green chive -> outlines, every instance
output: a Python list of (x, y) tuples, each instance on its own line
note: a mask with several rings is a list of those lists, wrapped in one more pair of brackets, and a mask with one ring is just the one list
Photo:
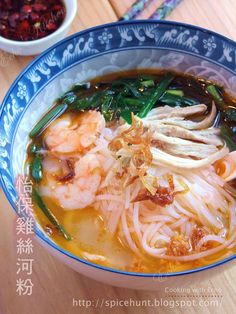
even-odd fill
[(215, 101), (220, 107), (222, 111), (223, 116), (228, 120), (234, 122), (236, 122), (236, 109), (232, 108), (227, 108), (227, 104), (224, 101), (224, 100), (221, 95), (217, 87), (213, 85), (209, 85), (207, 88), (207, 90), (211, 96), (212, 96)]
[(170, 89), (166, 91), (166, 93), (177, 96), (183, 97), (184, 96), (184, 92), (181, 90)]
[(225, 125), (222, 125), (220, 128), (222, 138), (224, 139), (228, 147), (231, 151), (235, 151), (236, 149), (236, 143), (234, 139), (233, 138), (234, 134), (233, 133), (229, 127)]
[(230, 109), (226, 109), (225, 113), (224, 111), (224, 116), (225, 116), (227, 120), (234, 122), (236, 122), (236, 109), (228, 108)]
[(82, 90), (86, 90), (90, 88), (91, 84), (90, 82), (85, 82), (87, 83), (77, 83), (72, 87), (71, 91), (74, 92), (78, 92)]
[(31, 165), (31, 172), (32, 176), (36, 182), (40, 182), (42, 179), (43, 174), (42, 169), (42, 156), (40, 155), (36, 155)]
[(127, 106), (131, 106), (131, 107), (133, 106), (137, 108), (140, 108), (140, 106), (142, 107), (145, 103), (145, 102), (142, 98), (141, 100), (141, 96), (139, 99), (135, 98), (131, 98), (125, 97), (126, 98), (121, 98), (122, 105), (123, 104)]
[(132, 122), (132, 116), (131, 111), (125, 110), (126, 111), (122, 111), (120, 115), (128, 124), (131, 124)]
[(42, 148), (43, 147), (39, 144), (32, 143), (29, 148), (29, 152), (35, 154), (39, 152)]
[(106, 121), (111, 121), (113, 116), (113, 113), (111, 109), (113, 100), (113, 96), (106, 96), (104, 101), (101, 106), (101, 111)]
[(224, 105), (223, 100), (223, 99), (220, 94), (220, 92), (219, 92), (217, 87), (213, 85), (209, 85), (208, 87), (207, 85), (207, 90), (209, 94), (213, 97), (217, 104), (222, 105), (220, 106)]
[(161, 102), (167, 104), (171, 106), (190, 106), (199, 104), (199, 101), (185, 97), (182, 97), (172, 94), (165, 92), (160, 99)]
[(30, 133), (29, 135), (32, 139), (33, 138), (41, 134), (52, 122), (62, 114), (63, 114), (68, 107), (67, 104), (62, 104), (55, 107), (46, 114), (36, 125)]
[(39, 207), (51, 223), (61, 232), (65, 239), (69, 241), (69, 240), (73, 239), (71, 237), (64, 228), (59, 222), (55, 216), (45, 204), (42, 199), (40, 195), (36, 189), (33, 189), (32, 193), (32, 197), (35, 202)]
[(155, 80), (155, 76), (150, 74), (140, 74), (139, 73), (138, 78), (139, 81), (152, 80), (154, 81)]
[(144, 105), (138, 115), (140, 118), (144, 118), (148, 113), (154, 106), (156, 103), (164, 93), (171, 82), (174, 78), (175, 77), (171, 74), (169, 72), (159, 84), (156, 88), (154, 92), (150, 97), (150, 99), (146, 105)]
[(142, 81), (140, 84), (144, 87), (148, 87), (146, 88), (150, 87), (153, 87), (155, 85), (154, 80), (144, 80), (146, 81)]

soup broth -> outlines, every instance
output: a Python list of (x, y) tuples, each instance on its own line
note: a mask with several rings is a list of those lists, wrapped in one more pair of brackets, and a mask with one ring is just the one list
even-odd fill
[[(188, 270), (215, 262), (235, 252), (236, 209), (234, 180), (236, 176), (235, 155), (232, 155), (236, 149), (236, 101), (220, 87), (211, 82), (178, 73), (148, 70), (121, 72), (97, 78), (88, 83), (76, 85), (55, 102), (53, 109), (47, 113), (31, 132), (26, 161), (27, 174), (34, 183), (34, 212), (37, 220), (43, 229), (59, 246), (73, 254), (97, 264), (121, 270), (143, 273), (165, 273)], [(42, 208), (42, 201), (50, 213), (46, 215)], [(219, 199), (217, 206), (214, 199)], [(56, 222), (51, 218), (56, 216)], [(230, 165), (227, 169), (227, 161)]]

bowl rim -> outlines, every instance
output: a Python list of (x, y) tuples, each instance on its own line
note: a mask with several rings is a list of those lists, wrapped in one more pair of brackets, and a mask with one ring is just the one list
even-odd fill
[[(60, 34), (68, 28), (72, 23), (76, 15), (78, 6), (77, 4), (77, 0), (72, 0), (72, 4), (73, 6), (69, 14), (67, 9), (70, 4), (69, 2), (64, 0), (64, 3), (67, 10), (66, 15), (63, 22), (60, 26), (60, 27), (50, 34), (42, 38), (36, 40), (26, 41), (18, 41), (9, 39), (4, 37), (0, 35), (0, 43), (2, 44), (11, 45), (13, 49), (14, 48), (21, 48), (30, 47), (36, 45), (44, 44), (44, 43), (49, 41), (56, 36)], [(14, 54), (14, 50), (12, 53)]]
[[(2, 102), (2, 105), (0, 109), (0, 118), (5, 107), (6, 101), (10, 95), (15, 85), (20, 78), (36, 63), (44, 56), (46, 56), (49, 52), (58, 47), (63, 43), (77, 37), (95, 30), (103, 29), (107, 27), (111, 27), (120, 25), (149, 24), (147, 23), (153, 24), (154, 23), (175, 26), (181, 26), (195, 30), (199, 30), (212, 36), (212, 35), (217, 37), (235, 46), (236, 48), (236, 42), (233, 40), (225, 36), (204, 28), (185, 23), (171, 21), (149, 20), (136, 20), (134, 21), (122, 21), (103, 24), (89, 28), (73, 34), (59, 41), (47, 49), (42, 53), (31, 61), (20, 73), (15, 79), (8, 90)], [(224, 264), (236, 258), (236, 254), (223, 259), (205, 266), (195, 268), (183, 271), (174, 272), (168, 273), (142, 273), (125, 271), (117, 269), (110, 267), (103, 266), (86, 260), (77, 256), (62, 248), (58, 245), (46, 237), (44, 233), (38, 228), (35, 231), (35, 235), (39, 237), (39, 239), (57, 251), (70, 258), (76, 261), (92, 268), (109, 272), (114, 274), (132, 277), (151, 278), (156, 278), (182, 276), (188, 275), (206, 270), (211, 269)], [(15, 212), (17, 213), (15, 209), (15, 204), (8, 191), (7, 187), (4, 182), (1, 170), (0, 173), (0, 185), (8, 201)]]

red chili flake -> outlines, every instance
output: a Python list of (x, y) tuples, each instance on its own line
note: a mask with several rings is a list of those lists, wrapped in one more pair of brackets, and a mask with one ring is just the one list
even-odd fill
[(146, 200), (149, 200), (156, 204), (163, 207), (164, 206), (172, 204), (174, 200), (174, 196), (173, 192), (170, 191), (169, 188), (161, 187), (160, 186), (157, 190), (155, 195), (152, 195), (149, 191), (145, 189), (140, 191), (139, 193), (132, 202), (138, 202)]
[(48, 33), (44, 32), (40, 31), (42, 32), (38, 32), (37, 38), (39, 39), (47, 36), (47, 34)]
[(32, 11), (32, 7), (29, 5), (23, 5), (21, 9), (21, 12), (26, 13), (31, 13)]
[(49, 22), (46, 27), (47, 27), (48, 30), (55, 30), (57, 28), (56, 24)]
[(39, 14), (32, 12), (30, 15), (30, 17), (32, 21), (32, 22), (36, 22), (40, 20), (40, 18)]
[(62, 24), (66, 14), (66, 9), (63, 0), (17, 0), (19, 1), (8, 0), (2, 1), (0, 0), (0, 36), (10, 39), (18, 41), (27, 41), (36, 40), (47, 36), (57, 30)]
[(168, 179), (169, 187), (166, 187), (158, 186), (156, 189), (155, 195), (152, 195), (147, 189), (141, 190), (132, 202), (137, 202), (147, 200), (149, 200), (156, 204), (157, 204), (160, 206), (164, 206), (172, 204), (174, 200), (175, 195), (174, 188), (175, 188), (173, 180), (173, 176), (169, 176)]
[(48, 9), (47, 6), (39, 3), (40, 4), (34, 4), (33, 7), (34, 11), (39, 12), (46, 11)]
[(24, 31), (29, 29), (30, 25), (28, 21), (26, 20), (25, 20), (21, 22), (20, 21), (19, 30)]
[(27, 13), (21, 12), (20, 15), (20, 19), (21, 21), (25, 20), (29, 18), (29, 14)]
[(58, 11), (63, 10), (63, 7), (60, 5), (54, 5), (52, 8), (53, 11)]

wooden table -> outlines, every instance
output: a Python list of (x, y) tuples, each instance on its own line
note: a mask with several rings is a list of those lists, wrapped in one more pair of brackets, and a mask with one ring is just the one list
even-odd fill
[[(72, 298), (96, 300), (98, 298), (125, 300), (130, 298), (134, 300), (154, 299), (165, 300), (166, 291), (153, 292), (135, 291), (107, 286), (87, 278), (76, 273), (49, 255), (36, 242), (34, 249), (34, 268), (32, 278), (34, 284), (33, 295), (29, 297), (18, 297), (15, 292), (16, 260), (16, 247), (14, 231), (14, 215), (2, 192), (0, 192), (0, 202), (1, 206), (0, 221), (0, 314), (40, 314), (45, 313), (50, 314), (95, 313), (106, 312), (107, 308), (100, 309), (80, 307), (72, 307)], [(236, 0), (184, 0), (168, 19), (198, 25), (213, 30), (236, 40)], [(113, 21), (123, 14), (134, 0), (78, 0), (79, 8), (77, 16), (71, 29), (71, 33), (96, 25)], [(235, 312), (236, 274), (236, 265), (220, 277), (204, 282), (196, 287), (193, 282), (192, 287), (207, 289), (222, 289), (222, 302), (217, 306), (175, 307), (171, 310), (175, 313), (231, 313)], [(0, 52), (0, 101), (18, 73), (31, 61), (32, 57), (16, 57)], [(150, 313), (159, 312), (163, 313), (170, 312), (172, 306), (152, 307), (120, 307), (113, 308), (114, 313)], [(142, 14), (142, 18), (147, 18), (154, 9), (160, 4), (162, 0), (156, 0), (151, 7)], [(180, 294), (177, 298), (173, 295), (174, 300), (183, 300), (184, 296)], [(197, 300), (207, 298), (194, 295), (191, 297)]]

